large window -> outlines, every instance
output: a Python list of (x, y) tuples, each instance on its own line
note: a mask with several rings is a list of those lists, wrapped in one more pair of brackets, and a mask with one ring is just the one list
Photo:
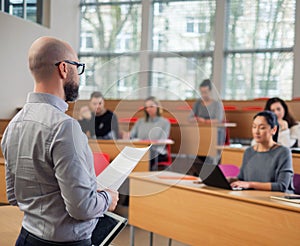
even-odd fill
[(136, 52), (140, 50), (141, 34), (141, 5), (139, 1), (114, 2), (108, 1), (81, 1), (81, 36), (80, 59), (87, 64), (86, 72), (81, 81), (81, 98), (89, 97), (90, 93), (95, 90), (100, 90), (104, 93), (106, 97), (115, 98), (121, 98), (125, 97), (138, 87), (137, 74), (139, 66), (139, 58)]
[(0, 0), (0, 4), (1, 10), (6, 12), (12, 15), (17, 16), (36, 23), (42, 24), (42, 12), (43, 4), (42, 0)]
[(291, 99), (293, 95), (294, 67), (295, 26), (296, 0), (188, 0), (184, 1), (176, 0), (135, 0), (117, 0), (113, 1), (87, 0), (82, 0), (80, 5), (81, 17), (81, 44), (79, 56), (82, 61), (87, 63), (87, 71), (81, 82), (81, 98), (87, 98), (92, 91), (100, 90), (109, 98), (126, 98), (137, 99), (142, 96), (136, 92), (142, 88), (147, 87), (147, 93), (157, 96), (161, 99), (196, 98), (199, 84), (202, 80), (208, 78), (217, 78), (221, 80), (219, 87), (223, 99), (250, 99), (258, 97), (280, 96), (285, 99)]
[(214, 40), (215, 12), (216, 8), (215, 1), (154, 1), (153, 6), (154, 11), (153, 18), (153, 50), (155, 51), (151, 61), (151, 74), (150, 78), (151, 86), (150, 93), (164, 99), (181, 99), (192, 98), (196, 96), (198, 86), (203, 79), (210, 78), (212, 74), (212, 61), (214, 46)]
[(228, 6), (227, 18), (228, 20), (226, 62), (226, 80), (225, 99), (249, 99), (257, 97), (266, 97), (279, 96), (289, 100), (292, 96), (293, 66), (293, 52), (295, 28), (295, 0), (230, 0)]
[[(163, 99), (172, 99), (183, 98), (194, 97), (200, 81), (211, 76), (212, 72), (212, 59), (214, 47), (214, 41), (215, 1), (171, 1), (153, 1), (149, 8), (151, 22), (148, 30), (144, 31), (142, 37), (142, 8), (146, 1), (81, 1), (81, 37), (80, 60), (87, 63), (87, 71), (81, 82), (81, 98), (86, 98), (93, 90), (101, 90), (108, 98), (139, 98), (140, 94), (135, 92), (146, 86), (149, 94), (154, 94)], [(140, 56), (149, 60), (146, 67), (140, 64)], [(150, 40), (149, 45), (141, 50), (141, 43)], [(140, 73), (149, 73), (146, 80), (141, 79)]]

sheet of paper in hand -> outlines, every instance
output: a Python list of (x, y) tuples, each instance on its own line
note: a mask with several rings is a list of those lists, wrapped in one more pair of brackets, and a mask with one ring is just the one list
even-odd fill
[(112, 162), (97, 176), (97, 184), (99, 190), (105, 189), (118, 190), (119, 188), (137, 164), (142, 158), (149, 149), (150, 149), (151, 145), (144, 148), (138, 148), (130, 147), (126, 146)]

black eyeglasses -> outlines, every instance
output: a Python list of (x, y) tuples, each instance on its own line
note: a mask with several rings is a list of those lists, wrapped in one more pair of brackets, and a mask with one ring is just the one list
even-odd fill
[(65, 62), (69, 64), (77, 66), (78, 74), (79, 75), (83, 74), (85, 69), (85, 65), (84, 63), (80, 63), (73, 61), (68, 60), (65, 60), (55, 63), (55, 66), (59, 66), (61, 64), (59, 63)]

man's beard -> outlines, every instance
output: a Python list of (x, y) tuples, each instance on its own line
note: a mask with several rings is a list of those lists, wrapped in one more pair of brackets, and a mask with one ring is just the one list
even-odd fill
[(67, 81), (64, 86), (65, 97), (65, 101), (67, 101), (71, 102), (76, 100), (78, 96), (79, 86), (80, 85), (76, 84), (73, 78), (74, 77), (72, 72), (71, 71), (70, 77)]

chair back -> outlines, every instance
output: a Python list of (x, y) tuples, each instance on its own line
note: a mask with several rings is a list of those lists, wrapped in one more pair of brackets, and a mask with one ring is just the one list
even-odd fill
[(106, 153), (99, 152), (95, 152), (93, 153), (94, 161), (94, 167), (96, 176), (97, 176), (108, 166), (110, 162), (110, 158), (108, 154)]
[(171, 145), (169, 144), (166, 145), (167, 155), (167, 159), (166, 161), (158, 162), (158, 166), (170, 166), (172, 164), (171, 149)]
[(298, 194), (300, 194), (300, 174), (294, 174), (293, 180), (293, 184), (295, 189), (295, 193)]
[(239, 173), (240, 170), (239, 167), (236, 166), (231, 164), (220, 164), (219, 166), (225, 177), (236, 177)]

